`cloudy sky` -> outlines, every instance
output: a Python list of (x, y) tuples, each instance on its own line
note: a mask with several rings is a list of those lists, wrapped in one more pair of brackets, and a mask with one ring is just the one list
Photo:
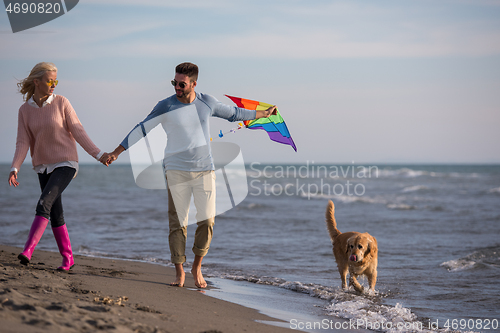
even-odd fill
[[(12, 33), (6, 12), (0, 13), (0, 73), (1, 129), (0, 162), (10, 163), (14, 154), (18, 111), (23, 99), (17, 92), (16, 81), (25, 77), (36, 63), (42, 61), (54, 62), (59, 69), (57, 93), (69, 99), (90, 136), (102, 150), (113, 150), (134, 125), (143, 119), (158, 101), (174, 93), (169, 83), (174, 75), (174, 68), (179, 62), (190, 61), (200, 65), (200, 75), (197, 90), (214, 96), (224, 103), (231, 104), (224, 94), (259, 100), (278, 105), (298, 148), (297, 154), (292, 148), (269, 141), (265, 132), (245, 130), (226, 135), (223, 139), (240, 145), (245, 162), (300, 163), (500, 163), (500, 0), (433, 0), (381, 1), (217, 0), (178, 1), (160, 0), (85, 0), (60, 18), (23, 32)], [(211, 124), (212, 135), (234, 128), (234, 124), (214, 118)], [(81, 162), (92, 162), (91, 158), (80, 149)], [(128, 164), (128, 155), (120, 160)]]

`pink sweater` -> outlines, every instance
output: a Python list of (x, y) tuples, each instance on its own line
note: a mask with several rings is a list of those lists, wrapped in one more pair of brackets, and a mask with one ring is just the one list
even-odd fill
[(41, 108), (36, 108), (30, 105), (26, 102), (20, 107), (18, 117), (18, 130), (15, 155), (11, 167), (19, 169), (25, 158), (29, 148), (31, 155), (33, 166), (44, 164), (50, 164), (67, 161), (74, 161), (78, 162), (77, 150), (75, 140), (83, 147), (85, 151), (95, 158), (99, 154), (100, 150), (87, 135), (74, 110), (69, 101), (61, 95), (57, 95), (51, 103)]

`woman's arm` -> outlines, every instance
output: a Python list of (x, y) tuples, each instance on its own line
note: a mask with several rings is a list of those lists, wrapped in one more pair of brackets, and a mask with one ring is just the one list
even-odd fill
[[(13, 158), (11, 167), (13, 170), (11, 173), (15, 171), (15, 179), (17, 179), (17, 174), (21, 168), (21, 164), (23, 164), (25, 158), (28, 153), (30, 146), (30, 138), (26, 126), (24, 122), (23, 114), (19, 111), (17, 122), (17, 132), (16, 147), (16, 151)], [(12, 175), (9, 175), (9, 184), (11, 183), (10, 180)], [(15, 186), (19, 185), (18, 182)]]
[(97, 155), (102, 151), (95, 145), (86, 132), (77, 115), (75, 111), (67, 99), (63, 103), (66, 123), (69, 130), (72, 134), (75, 139), (86, 152), (93, 157), (97, 159)]

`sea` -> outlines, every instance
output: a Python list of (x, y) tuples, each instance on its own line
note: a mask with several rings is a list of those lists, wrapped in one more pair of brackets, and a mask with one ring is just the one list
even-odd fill
[[(248, 194), (236, 206), (217, 216), (211, 248), (204, 260), (203, 272), (212, 289), (206, 294), (252, 307), (286, 321), (282, 326), (306, 332), (500, 332), (500, 165), (398, 165), (320, 164), (312, 162), (295, 165), (251, 163), (235, 170), (226, 170), (230, 177), (232, 172), (246, 178)], [(77, 176), (62, 195), (66, 221), (75, 254), (144, 261), (171, 266), (168, 243), (167, 194), (164, 189), (148, 190), (136, 186), (130, 164), (114, 164), (107, 168), (101, 165), (81, 165)], [(375, 292), (360, 293), (342, 288), (325, 222), (325, 212), (328, 200), (333, 200), (338, 228), (341, 232), (353, 231), (368, 232), (377, 239), (379, 251), (378, 276)], [(25, 164), (18, 178), (20, 187), (8, 187), (9, 165), (0, 165), (4, 181), (0, 187), (0, 244), (22, 247), (27, 237), (40, 191), (36, 174)], [(58, 251), (53, 237), (47, 230), (39, 244), (39, 249)], [(188, 226), (187, 267), (194, 258), (191, 249), (196, 224)]]

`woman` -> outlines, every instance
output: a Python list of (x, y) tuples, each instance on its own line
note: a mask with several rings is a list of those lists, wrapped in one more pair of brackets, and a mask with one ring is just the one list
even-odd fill
[(57, 76), (57, 69), (54, 64), (43, 62), (35, 65), (28, 77), (17, 84), (23, 97), (26, 102), (20, 107), (18, 117), (18, 129), (15, 153), (9, 178), (9, 185), (18, 186), (17, 175), (29, 149), (32, 159), (33, 169), (37, 172), (42, 193), (36, 207), (36, 214), (30, 230), (28, 238), (23, 251), (18, 257), (22, 264), (26, 265), (30, 262), (33, 251), (41, 238), (50, 218), (52, 228), (60, 253), (63, 257), (62, 265), (57, 269), (67, 271), (74, 266), (74, 261), (69, 237), (63, 214), (61, 194), (75, 176), (78, 170), (78, 158), (75, 140), (92, 156), (101, 161), (107, 161), (108, 154), (101, 152), (89, 138), (70, 103), (65, 97), (54, 94), (54, 90), (58, 83)]

